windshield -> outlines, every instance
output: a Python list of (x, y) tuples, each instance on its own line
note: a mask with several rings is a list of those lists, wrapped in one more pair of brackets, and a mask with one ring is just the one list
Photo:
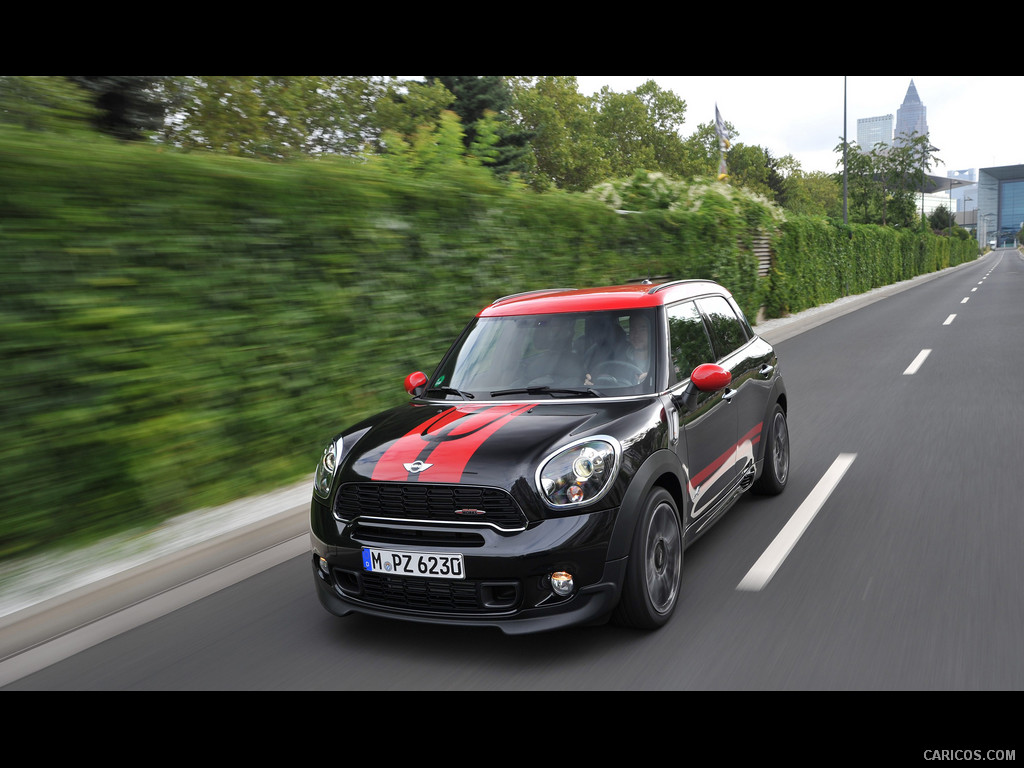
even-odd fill
[(653, 392), (657, 374), (653, 308), (622, 311), (604, 311), (482, 318), (476, 318), (446, 357), (428, 387), (428, 393), (481, 398), (522, 395), (575, 396), (617, 396)]

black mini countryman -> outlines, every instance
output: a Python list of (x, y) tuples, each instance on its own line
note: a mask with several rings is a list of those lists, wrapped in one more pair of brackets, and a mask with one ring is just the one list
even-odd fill
[(319, 600), (330, 613), (342, 616), (353, 612), (420, 622), (497, 627), (507, 633), (533, 632), (610, 619), (632, 627), (654, 629), (668, 622), (678, 601), (684, 549), (731, 507), (746, 490), (775, 495), (785, 489), (790, 465), (786, 392), (774, 348), (755, 334), (729, 292), (711, 281), (687, 280), (580, 290), (550, 290), (502, 297), (473, 318), (430, 377), (417, 372), (405, 379), (411, 401), (346, 429), (329, 443), (316, 470), (311, 508), (312, 570)]

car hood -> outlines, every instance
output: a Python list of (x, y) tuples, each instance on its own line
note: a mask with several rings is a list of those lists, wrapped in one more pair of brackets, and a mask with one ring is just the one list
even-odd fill
[(530, 482), (540, 462), (563, 445), (583, 437), (607, 433), (625, 444), (652, 427), (651, 408), (660, 413), (660, 402), (655, 398), (613, 401), (575, 401), (571, 403), (501, 402), (445, 404), (413, 401), (378, 415), (349, 434), (356, 441), (347, 450), (339, 472), (340, 482), (381, 481), (433, 483), (460, 483), (500, 487), (510, 490), (521, 478)]

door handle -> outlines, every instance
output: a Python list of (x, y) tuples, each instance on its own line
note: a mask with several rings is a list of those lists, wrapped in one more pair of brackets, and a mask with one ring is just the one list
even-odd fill
[(727, 389), (723, 392), (722, 399), (727, 402), (730, 402), (735, 395), (738, 390), (732, 389)]
[(774, 370), (774, 366), (764, 364), (759, 370), (759, 374), (766, 378), (770, 377)]

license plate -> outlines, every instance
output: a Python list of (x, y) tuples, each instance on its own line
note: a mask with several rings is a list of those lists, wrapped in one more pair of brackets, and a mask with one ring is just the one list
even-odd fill
[(465, 579), (463, 559), (462, 554), (420, 553), (364, 548), (362, 552), (364, 570), (394, 575), (434, 578)]

